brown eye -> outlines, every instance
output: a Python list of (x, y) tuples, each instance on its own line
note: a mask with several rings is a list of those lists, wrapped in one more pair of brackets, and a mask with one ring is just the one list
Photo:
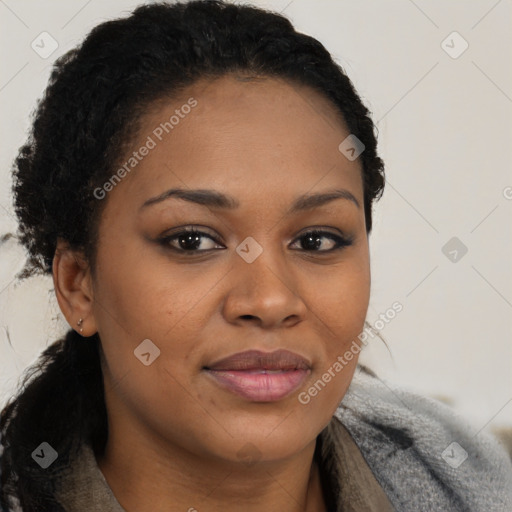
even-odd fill
[[(314, 230), (302, 234), (297, 240), (301, 241), (302, 249), (308, 252), (331, 252), (349, 246), (353, 243), (353, 240), (349, 238), (345, 238), (327, 231)], [(321, 246), (330, 245), (327, 249), (318, 250)], [(330, 240), (330, 244), (326, 243), (325, 240)]]
[[(192, 228), (188, 229), (185, 229), (174, 234), (159, 239), (159, 243), (175, 251), (183, 253), (199, 253), (213, 250), (218, 244), (216, 240), (213, 237), (206, 233)], [(204, 241), (207, 239), (214, 243), (209, 244)]]

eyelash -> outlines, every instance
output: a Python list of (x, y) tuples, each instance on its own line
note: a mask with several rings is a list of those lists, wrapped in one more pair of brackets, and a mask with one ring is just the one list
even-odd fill
[[(158, 242), (163, 246), (177, 253), (191, 255), (204, 253), (220, 249), (189, 250), (173, 247), (170, 242), (187, 235), (206, 237), (220, 245), (218, 241), (216, 240), (209, 234), (194, 228), (185, 228), (181, 231), (158, 239)], [(351, 237), (346, 238), (335, 234), (331, 232), (318, 229), (313, 229), (304, 233), (293, 241), (304, 239), (310, 234), (315, 239), (319, 237), (332, 239), (336, 244), (333, 248), (326, 250), (312, 250), (304, 249), (304, 252), (315, 253), (319, 253), (323, 254), (341, 250), (353, 244), (353, 238)]]

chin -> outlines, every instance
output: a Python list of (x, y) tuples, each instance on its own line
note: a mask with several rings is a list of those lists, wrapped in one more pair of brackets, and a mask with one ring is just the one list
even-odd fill
[[(221, 455), (233, 462), (245, 461), (249, 463), (259, 462), (270, 462), (285, 459), (293, 456), (305, 449), (316, 437), (321, 430), (322, 426), (303, 425), (295, 419), (291, 419), (293, 415), (279, 415), (271, 418), (261, 419), (250, 418), (247, 422), (237, 422), (236, 431), (240, 433), (231, 435), (227, 434)], [(225, 427), (228, 432), (233, 433), (234, 428)]]

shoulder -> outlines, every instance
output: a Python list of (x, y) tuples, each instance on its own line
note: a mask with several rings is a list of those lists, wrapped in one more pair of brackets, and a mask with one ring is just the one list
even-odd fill
[(358, 367), (352, 382), (335, 415), (347, 428), (376, 477), (388, 495), (398, 511), (439, 511), (443, 510), (464, 511), (512, 510), (512, 462), (502, 446), (491, 436), (472, 428), (449, 407), (439, 402), (390, 385), (362, 367)]

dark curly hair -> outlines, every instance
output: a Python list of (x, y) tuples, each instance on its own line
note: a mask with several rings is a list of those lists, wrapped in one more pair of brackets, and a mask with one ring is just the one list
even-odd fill
[[(105, 201), (98, 201), (93, 194), (94, 189), (107, 181), (136, 135), (142, 117), (156, 101), (173, 98), (199, 79), (220, 77), (232, 72), (245, 75), (281, 78), (295, 84), (306, 85), (322, 94), (342, 116), (349, 130), (366, 146), (361, 156), (366, 228), (369, 234), (372, 227), (372, 202), (381, 197), (384, 187), (384, 165), (378, 155), (374, 124), (350, 80), (320, 42), (309, 36), (296, 32), (289, 20), (279, 14), (259, 8), (213, 0), (183, 3), (142, 5), (126, 18), (105, 22), (95, 27), (80, 45), (59, 58), (54, 65), (48, 86), (36, 110), (30, 135), (14, 161), (13, 188), (15, 211), (19, 219), (18, 238), (28, 251), (27, 264), (17, 277), (23, 279), (38, 273), (50, 274), (58, 237), (65, 240), (71, 248), (83, 251), (94, 273), (97, 231)], [(54, 497), (57, 480), (82, 442), (90, 444), (96, 453), (102, 454), (107, 440), (108, 430), (100, 356), (101, 345), (98, 334), (85, 339), (72, 330), (48, 347), (33, 366), (25, 373), (19, 394), (11, 399), (2, 411), (0, 429), (2, 451), (0, 505), (7, 510), (16, 503), (26, 512), (64, 511)], [(48, 469), (41, 469), (32, 459), (31, 454), (44, 440), (56, 449), (59, 457)]]

